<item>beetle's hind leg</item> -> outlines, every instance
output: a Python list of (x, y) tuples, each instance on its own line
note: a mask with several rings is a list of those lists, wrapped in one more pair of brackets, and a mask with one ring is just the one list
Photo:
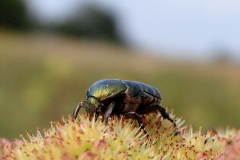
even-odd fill
[(148, 105), (140, 108), (138, 108), (136, 112), (140, 114), (144, 114), (153, 112), (157, 110), (159, 110), (159, 111), (164, 119), (167, 119), (174, 124), (174, 127), (176, 127), (176, 124), (172, 118), (170, 118), (169, 114), (163, 106), (156, 102), (152, 103)]
[(176, 127), (176, 125), (175, 121), (171, 118), (170, 118), (169, 114), (166, 110), (162, 105), (158, 104), (159, 108), (158, 106), (158, 109), (162, 115), (164, 119), (167, 119), (174, 124), (174, 127)]
[(155, 109), (159, 110), (164, 119), (167, 119), (174, 124), (174, 127), (176, 127), (176, 124), (172, 118), (170, 118), (169, 114), (163, 106), (158, 103), (153, 103), (149, 105), (148, 108), (150, 109), (151, 108), (153, 110), (157, 110)]

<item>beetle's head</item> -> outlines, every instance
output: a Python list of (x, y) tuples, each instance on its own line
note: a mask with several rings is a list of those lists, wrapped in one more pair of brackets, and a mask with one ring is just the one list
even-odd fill
[(86, 112), (90, 114), (91, 115), (92, 115), (97, 112), (101, 112), (101, 105), (98, 99), (94, 97), (91, 97), (87, 98), (87, 100), (81, 101), (76, 108), (73, 113), (73, 117), (76, 118), (77, 118), (77, 116), (79, 112), (82, 107), (85, 108)]
[(89, 97), (85, 102), (84, 109), (85, 107), (86, 112), (90, 113), (91, 114), (95, 113), (97, 110), (101, 105), (98, 99), (94, 97)]

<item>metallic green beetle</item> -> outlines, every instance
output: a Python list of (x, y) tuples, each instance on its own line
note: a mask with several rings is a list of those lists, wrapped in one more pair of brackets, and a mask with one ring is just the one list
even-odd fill
[(145, 114), (159, 110), (162, 115), (164, 119), (168, 119), (170, 121), (176, 126), (174, 120), (170, 118), (168, 113), (164, 107), (160, 103), (162, 99), (159, 91), (155, 88), (149, 85), (139, 82), (127, 80), (111, 79), (106, 79), (95, 82), (90, 87), (87, 91), (86, 96), (86, 100), (80, 102), (76, 108), (73, 113), (73, 117), (76, 118), (81, 107), (85, 108), (86, 112), (88, 112), (92, 117), (95, 112), (95, 118), (98, 119), (99, 113), (104, 118), (101, 120), (107, 123), (108, 119), (111, 115), (119, 115), (121, 114), (129, 118), (137, 119), (139, 125), (143, 128), (142, 114)]

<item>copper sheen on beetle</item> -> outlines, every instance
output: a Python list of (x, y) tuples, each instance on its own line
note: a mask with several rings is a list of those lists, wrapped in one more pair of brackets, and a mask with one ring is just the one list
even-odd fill
[(128, 118), (136, 119), (141, 127), (144, 128), (142, 119), (141, 115), (153, 112), (157, 110), (161, 113), (164, 119), (168, 119), (170, 121), (176, 126), (174, 120), (169, 117), (169, 113), (166, 110), (160, 103), (162, 99), (159, 91), (155, 88), (149, 85), (140, 82), (128, 80), (110, 79), (105, 79), (96, 82), (92, 84), (86, 93), (86, 100), (81, 101), (74, 111), (73, 113), (73, 117), (76, 118), (80, 109), (83, 107), (92, 117), (95, 112), (95, 120), (97, 120), (98, 116), (102, 114), (102, 121), (105, 121), (107, 124), (108, 118), (112, 115), (119, 115), (121, 114)]

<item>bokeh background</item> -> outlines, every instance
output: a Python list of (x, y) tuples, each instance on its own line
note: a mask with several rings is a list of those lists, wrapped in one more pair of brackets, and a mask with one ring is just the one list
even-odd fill
[(232, 0), (220, 0), (194, 2), (189, 0), (177, 1), (133, 1), (117, 0), (113, 1), (107, 0), (34, 0), (30, 1), (24, 0), (0, 0), (0, 129), (0, 137), (5, 137), (11, 139), (17, 138), (27, 130), (35, 134), (37, 126), (43, 129), (49, 127), (51, 121), (59, 120), (61, 115), (66, 116), (72, 113), (79, 102), (85, 98), (85, 92), (92, 83), (98, 80), (108, 78), (129, 79), (143, 82), (152, 85), (159, 89), (163, 98), (162, 104), (169, 107), (177, 116), (186, 119), (186, 124), (192, 124), (195, 129), (201, 126), (206, 130), (213, 127), (226, 126), (240, 127), (239, 121), (240, 105), (240, 13), (240, 2)]

